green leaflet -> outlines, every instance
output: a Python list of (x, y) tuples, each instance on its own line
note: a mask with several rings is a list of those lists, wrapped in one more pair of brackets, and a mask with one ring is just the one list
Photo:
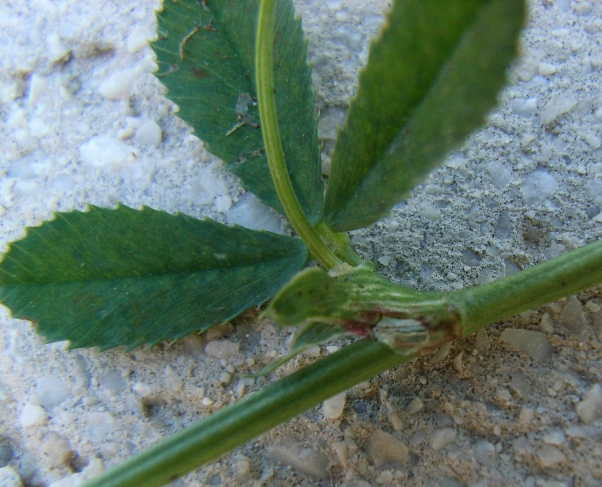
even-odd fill
[[(225, 0), (213, 1), (181, 0), (177, 2), (166, 1), (162, 11), (158, 12), (158, 40), (152, 43), (159, 67), (155, 75), (169, 90), (167, 96), (180, 107), (178, 116), (192, 126), (197, 136), (205, 142), (208, 150), (225, 161), (229, 170), (241, 178), (244, 186), (267, 204), (283, 212), (272, 182), (265, 154), (256, 99), (254, 65), (255, 33), (259, 0)], [(275, 89), (280, 132), (288, 170), (298, 199), (309, 221), (314, 224), (321, 220), (323, 204), (323, 185), (314, 106), (314, 96), (311, 85), (311, 71), (306, 62), (306, 44), (303, 38), (300, 20), (295, 19), (291, 0), (278, 1), (274, 57)]]
[(253, 231), (240, 227), (228, 227), (210, 220), (198, 220), (181, 214), (173, 215), (145, 207), (141, 211), (122, 206), (113, 210), (91, 206), (87, 212), (56, 213), (56, 219), (30, 230), (24, 239), (12, 244), (0, 265), (0, 301), (11, 309), (14, 317), (37, 322), (40, 333), (50, 341), (71, 340), (73, 347), (97, 346), (104, 350), (122, 344), (130, 348), (146, 343), (153, 344), (164, 339), (181, 337), (196, 330), (201, 331), (232, 318), (249, 308), (263, 303), (279, 290), (307, 261), (307, 250), (300, 240), (264, 232)]
[(325, 220), (335, 231), (345, 231), (368, 226), (383, 216), (441, 161), (448, 151), (457, 146), (483, 122), (485, 114), (495, 105), (497, 93), (505, 83), (505, 71), (517, 52), (517, 39), (524, 21), (525, 7), (524, 0), (396, 0), (380, 38), (372, 44), (367, 67), (361, 74), (358, 94), (351, 105), (346, 126), (339, 134), (333, 159), (325, 206)]
[(276, 360), (256, 373), (251, 377), (259, 377), (267, 375), (279, 367), (283, 365), (308, 348), (316, 345), (320, 345), (329, 341), (346, 333), (343, 329), (338, 326), (321, 323), (311, 323), (303, 328), (295, 338), (290, 352), (286, 355)]

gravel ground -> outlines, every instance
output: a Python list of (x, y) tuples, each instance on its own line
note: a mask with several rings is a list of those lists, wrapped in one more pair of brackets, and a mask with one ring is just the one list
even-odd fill
[[(172, 485), (331, 485), (357, 487), (373, 485), (460, 486), (593, 486), (602, 484), (602, 292), (599, 288), (515, 317), (357, 386)], [(145, 40), (153, 36), (155, 0), (90, 2), (54, 0), (7, 1), (0, 6), (0, 251), (24, 234), (24, 227), (42, 224), (56, 211), (84, 209), (87, 203), (111, 207), (118, 202), (281, 231), (284, 223), (244, 191), (178, 118), (155, 77), (153, 55)], [(478, 132), (386, 219), (351, 236), (359, 252), (393, 280), (424, 289), (458, 289), (509, 274), (602, 237), (602, 1), (536, 0), (531, 2), (530, 23), (523, 36), (522, 60), (511, 73), (511, 84), (502, 95), (500, 108), (489, 116), (487, 127)], [(291, 335), (251, 312), (202, 336), (192, 335), (176, 343), (127, 351), (68, 350), (66, 343), (44, 344), (29, 323), (10, 319), (6, 308), (0, 310), (0, 486), (73, 486), (282, 375), (341, 345), (312, 349), (266, 379), (244, 378), (286, 352)], [(336, 132), (356, 87), (357, 73), (366, 60), (369, 40), (378, 30), (389, 1), (299, 0), (294, 3), (303, 17), (314, 74), (325, 163), (329, 160)]]

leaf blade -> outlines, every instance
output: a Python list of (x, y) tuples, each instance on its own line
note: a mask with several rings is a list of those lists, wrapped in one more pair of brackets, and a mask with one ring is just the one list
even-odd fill
[[(255, 31), (259, 0), (211, 2), (207, 7), (194, 0), (183, 0), (176, 3), (166, 2), (163, 11), (157, 13), (159, 39), (151, 44), (156, 53), (159, 70), (155, 75), (169, 90), (168, 97), (181, 107), (178, 116), (191, 125), (198, 137), (204, 140), (208, 151), (224, 160), (229, 170), (241, 178), (243, 185), (271, 207), (283, 212), (274, 187), (266, 160), (257, 107), (254, 69)], [(323, 197), (323, 185), (317, 133), (317, 123), (313, 109), (314, 96), (311, 86), (311, 71), (306, 62), (306, 44), (303, 38), (300, 20), (295, 19), (292, 1), (286, 0), (278, 3), (276, 30), (277, 40), (274, 47), (276, 100), (286, 162), (298, 199), (310, 222), (315, 224), (322, 219)]]
[(196, 220), (181, 214), (173, 215), (147, 208), (135, 210), (122, 206), (115, 210), (91, 207), (89, 212), (58, 213), (56, 219), (30, 230), (26, 238), (13, 244), (0, 264), (0, 301), (11, 309), (14, 317), (37, 321), (40, 333), (51, 341), (70, 339), (73, 347), (98, 346), (104, 349), (123, 344), (129, 348), (170, 338), (176, 338), (229, 320), (249, 308), (264, 303), (303, 266), (308, 253), (300, 240), (269, 233), (222, 225), (210, 220)]
[(498, 92), (504, 84), (506, 68), (515, 56), (518, 36), (524, 20), (524, 2), (520, 0), (469, 0), (458, 2), (398, 0), (395, 4), (380, 38), (372, 45), (367, 68), (361, 73), (359, 93), (351, 106), (346, 126), (339, 134), (332, 162), (332, 169), (325, 204), (325, 220), (335, 231), (343, 231), (366, 227), (381, 218), (439, 163), (447, 152), (462, 142), (469, 133), (481, 124), (486, 113), (494, 106)]

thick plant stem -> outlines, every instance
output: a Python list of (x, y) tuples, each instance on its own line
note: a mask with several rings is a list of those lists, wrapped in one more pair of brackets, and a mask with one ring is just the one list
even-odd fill
[(373, 339), (363, 339), (296, 372), (291, 375), (271, 384), (179, 433), (168, 438), (88, 483), (85, 487), (142, 487), (161, 486), (212, 460), (285, 421), (294, 417), (330, 397), (374, 376), (411, 358), (394, 352), (388, 347)]
[(602, 283), (602, 240), (591, 244), (507, 277), (483, 285), (465, 289), (451, 294), (453, 301), (463, 311), (463, 321), (462, 336), (466, 336), (485, 326), (519, 313), (585, 290)]
[[(325, 267), (329, 269), (344, 262), (330, 247), (337, 244), (329, 245), (329, 236), (311, 225), (307, 219), (296, 196), (286, 165), (279, 130), (274, 92), (273, 67), (273, 53), (276, 0), (262, 0), (260, 10), (257, 31), (256, 56), (256, 78), (258, 103), (262, 130), (268, 163), (277, 193), (288, 218), (295, 230), (308, 247), (312, 255)], [(346, 263), (355, 264), (347, 258)]]

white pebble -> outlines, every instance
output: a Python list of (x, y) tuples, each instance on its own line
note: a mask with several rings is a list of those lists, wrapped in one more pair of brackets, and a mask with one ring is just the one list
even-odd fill
[(0, 486), (5, 487), (22, 487), (21, 479), (16, 471), (10, 466), (5, 466), (7, 467), (0, 468)]
[(207, 397), (206, 397), (201, 400), (202, 405), (207, 406), (209, 406), (213, 404), (214, 402), (213, 400)]
[(422, 400), (418, 397), (416, 397), (410, 402), (406, 408), (406, 412), (409, 414), (414, 414), (418, 412), (423, 409), (424, 404)]
[(405, 444), (385, 431), (378, 429), (368, 438), (367, 442), (366, 451), (376, 467), (380, 467), (384, 465), (393, 464), (402, 464), (407, 461), (409, 454), (409, 449)]
[(233, 475), (238, 481), (245, 482), (249, 480), (251, 475), (251, 463), (249, 458), (244, 455), (239, 455), (235, 457), (235, 462), (232, 466), (232, 471)]
[(60, 404), (70, 397), (72, 393), (66, 381), (50, 375), (46, 375), (39, 378), (36, 382), (36, 396), (39, 404), (46, 409), (51, 409)]
[(128, 52), (132, 53), (136, 53), (147, 45), (149, 40), (151, 41), (157, 38), (156, 33), (147, 26), (138, 25), (134, 28), (130, 34), (127, 39), (127, 48)]
[(133, 391), (139, 396), (143, 398), (151, 395), (155, 392), (155, 388), (151, 385), (141, 382), (136, 382), (133, 387)]
[(587, 332), (589, 324), (581, 303), (575, 296), (570, 296), (566, 301), (563, 307), (559, 320), (563, 327), (575, 335), (580, 336), (584, 335)]
[(346, 399), (346, 392), (342, 392), (324, 401), (322, 410), (325, 419), (335, 419), (340, 417), (343, 413), (345, 405)]
[(107, 412), (90, 412), (83, 415), (83, 420), (87, 427), (90, 440), (96, 441), (97, 440), (102, 440), (109, 434), (115, 430), (115, 419), (111, 413)]
[(554, 65), (547, 63), (540, 63), (538, 67), (538, 73), (543, 76), (548, 76), (553, 74), (556, 73), (556, 69)]
[(534, 410), (523, 406), (520, 410), (519, 414), (518, 419), (519, 424), (523, 425), (527, 425), (531, 423), (533, 421), (534, 417)]
[(536, 98), (522, 99), (524, 98), (516, 98), (511, 101), (510, 106), (512, 110), (515, 114), (525, 118), (529, 118), (536, 114), (537, 110), (537, 103), (538, 99)]
[(595, 384), (585, 393), (583, 400), (576, 405), (576, 411), (583, 423), (590, 423), (602, 417), (602, 388), (600, 384)]
[(183, 386), (183, 381), (177, 372), (172, 366), (169, 365), (165, 367), (164, 374), (165, 384), (167, 388), (176, 391), (180, 391)]
[(496, 462), (496, 455), (495, 446), (491, 443), (487, 441), (483, 440), (478, 442), (473, 448), (474, 457), (477, 461), (483, 465), (490, 466), (494, 465)]
[(542, 203), (547, 197), (551, 195), (557, 190), (559, 185), (555, 177), (546, 169), (538, 169), (526, 176), (521, 186), (521, 190), (524, 198), (527, 203), (528, 204)]
[(531, 356), (534, 359), (541, 362), (546, 360), (553, 354), (553, 349), (545, 335), (541, 333), (522, 329), (514, 329), (508, 328), (503, 331), (500, 337), (501, 340), (508, 343)]
[(67, 60), (70, 54), (70, 50), (57, 33), (52, 33), (47, 40), (46, 45), (50, 60), (53, 62)]
[(94, 136), (87, 142), (80, 146), (80, 156), (83, 162), (99, 168), (117, 169), (136, 160), (136, 154), (132, 147), (118, 139), (106, 135)]
[(589, 132), (584, 135), (584, 139), (589, 146), (593, 149), (599, 149), (602, 145), (602, 140), (597, 136), (593, 133)]
[(214, 203), (216, 211), (221, 212), (219, 213), (224, 213), (230, 209), (232, 205), (232, 201), (230, 197), (227, 195), (223, 195), (216, 198)]
[(427, 219), (432, 221), (436, 221), (442, 218), (442, 215), (440, 210), (430, 202), (421, 202), (417, 207), (417, 211), (419, 215)]
[(555, 446), (549, 445), (544, 445), (536, 452), (536, 456), (540, 463), (542, 467), (547, 468), (555, 467), (564, 462), (565, 462), (566, 458), (564, 454)]
[(378, 258), (378, 262), (382, 265), (385, 266), (389, 266), (389, 265), (391, 261), (391, 257), (389, 256), (382, 256)]
[(219, 380), (222, 385), (226, 385), (230, 383), (232, 379), (232, 375), (231, 374), (227, 372), (224, 372), (220, 374), (220, 376)]
[(328, 466), (330, 462), (327, 456), (323, 453), (308, 447), (299, 442), (293, 437), (287, 437), (269, 449), (268, 455), (274, 460), (278, 461), (290, 466), (295, 469), (316, 478), (325, 480), (329, 477), (328, 472)]
[(210, 342), (206, 345), (205, 349), (205, 353), (210, 356), (220, 359), (226, 359), (235, 357), (238, 353), (240, 348), (240, 344), (226, 340), (218, 340)]
[(563, 432), (558, 430), (554, 430), (544, 434), (542, 439), (545, 444), (554, 445), (562, 445), (565, 441), (565, 436)]
[(512, 172), (506, 165), (499, 161), (495, 160), (487, 163), (486, 169), (489, 174), (491, 178), (492, 182), (497, 189), (502, 189), (507, 186), (510, 181), (512, 177)]
[(112, 74), (100, 84), (99, 89), (100, 94), (106, 98), (114, 100), (122, 98), (130, 92), (133, 84), (139, 75), (139, 71), (138, 68), (133, 68), (129, 69), (125, 69)]
[(546, 312), (542, 316), (539, 323), (539, 329), (540, 331), (548, 334), (552, 334), (554, 331), (554, 322), (550, 314)]
[(162, 130), (156, 122), (151, 120), (144, 123), (137, 129), (134, 139), (138, 147), (145, 148), (155, 147), (159, 145), (162, 141)]
[(45, 410), (41, 406), (34, 404), (27, 403), (23, 408), (19, 419), (22, 426), (23, 427), (41, 426), (45, 425), (48, 420), (48, 416)]
[(443, 428), (437, 430), (432, 434), (430, 442), (431, 448), (438, 450), (443, 448), (454, 442), (456, 439), (456, 429), (449, 427)]
[(28, 102), (30, 107), (34, 107), (40, 99), (44, 97), (48, 89), (48, 84), (47, 79), (36, 74), (33, 74), (30, 79), (30, 86), (28, 98)]
[(540, 120), (543, 125), (549, 125), (556, 121), (561, 116), (571, 111), (576, 106), (578, 102), (577, 98), (570, 96), (559, 95), (548, 102), (543, 108), (540, 113)]

